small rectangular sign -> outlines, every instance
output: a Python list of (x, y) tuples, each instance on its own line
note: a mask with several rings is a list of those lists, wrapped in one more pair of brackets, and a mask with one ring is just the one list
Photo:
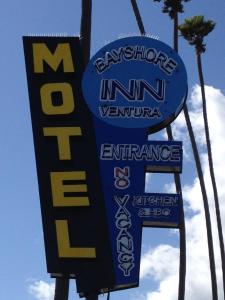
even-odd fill
[(152, 193), (144, 193), (146, 194), (136, 196), (132, 196), (132, 202), (133, 206), (137, 209), (137, 215), (142, 221), (143, 226), (150, 227), (160, 227), (173, 228), (171, 227), (178, 228), (180, 220), (179, 214), (180, 200), (180, 194)]
[(108, 204), (108, 211), (110, 223), (111, 234), (110, 234), (113, 251), (114, 264), (116, 273), (117, 286), (122, 285), (127, 288), (138, 285), (139, 279), (140, 260), (141, 252), (141, 245), (142, 227), (178, 228), (180, 224), (180, 194), (152, 193), (135, 194), (123, 193), (121, 192), (112, 196), (112, 191), (108, 190), (108, 195), (112, 197), (112, 199)]
[(121, 161), (125, 162), (134, 161), (144, 164), (146, 172), (177, 173), (182, 172), (182, 142), (168, 141), (148, 141), (142, 144), (138, 143), (122, 143), (124, 144), (107, 143), (101, 144), (100, 155), (100, 159), (104, 161), (115, 161), (113, 162)]

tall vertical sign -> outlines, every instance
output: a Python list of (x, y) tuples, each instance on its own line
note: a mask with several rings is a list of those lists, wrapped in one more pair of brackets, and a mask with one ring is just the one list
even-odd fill
[(84, 101), (81, 93), (82, 57), (78, 38), (34, 37), (24, 37), (24, 45), (32, 122), (40, 197), (47, 264), (48, 273), (59, 273), (69, 277), (76, 276), (78, 290), (84, 291), (84, 283), (87, 291), (113, 285), (114, 279), (113, 272), (107, 272), (112, 267), (111, 248), (109, 242), (105, 212), (105, 206), (102, 193), (94, 130), (91, 114)]

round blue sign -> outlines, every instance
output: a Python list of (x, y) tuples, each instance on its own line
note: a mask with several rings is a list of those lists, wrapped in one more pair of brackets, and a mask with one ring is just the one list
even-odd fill
[(96, 117), (109, 124), (115, 126), (129, 128), (148, 128), (150, 132), (155, 132), (165, 127), (175, 119), (183, 107), (187, 94), (187, 76), (185, 66), (178, 54), (169, 46), (157, 40), (146, 37), (129, 37), (117, 40), (105, 46), (94, 55), (87, 66), (83, 76), (82, 87), (84, 97), (91, 111)]

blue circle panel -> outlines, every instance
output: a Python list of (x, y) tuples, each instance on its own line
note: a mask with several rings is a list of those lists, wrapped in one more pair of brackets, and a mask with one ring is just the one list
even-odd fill
[(130, 37), (117, 40), (105, 46), (94, 55), (87, 66), (83, 76), (82, 87), (84, 97), (90, 109), (95, 116), (101, 120), (113, 126), (128, 128), (148, 128), (150, 132), (155, 132), (165, 127), (175, 119), (181, 110), (186, 99), (187, 91), (187, 76), (185, 66), (178, 54), (169, 46), (157, 40), (146, 37)]

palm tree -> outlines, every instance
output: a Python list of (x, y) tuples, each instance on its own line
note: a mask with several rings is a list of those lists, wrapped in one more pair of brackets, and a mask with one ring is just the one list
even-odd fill
[(206, 227), (207, 233), (208, 246), (209, 258), (211, 275), (212, 291), (212, 299), (214, 300), (218, 300), (217, 285), (216, 271), (215, 266), (214, 250), (212, 234), (211, 220), (207, 194), (205, 184), (200, 158), (192, 126), (187, 106), (186, 104), (184, 107), (184, 114), (189, 134), (193, 152), (197, 171), (201, 189), (202, 195), (205, 214)]
[(198, 71), (201, 90), (203, 111), (203, 115), (205, 132), (207, 148), (210, 173), (212, 184), (215, 202), (216, 214), (221, 255), (222, 270), (223, 276), (224, 296), (225, 300), (225, 255), (223, 234), (222, 227), (220, 211), (219, 201), (213, 163), (212, 154), (208, 121), (206, 102), (205, 89), (202, 67), (201, 55), (206, 51), (206, 46), (204, 43), (204, 37), (208, 35), (215, 27), (215, 22), (208, 20), (209, 21), (204, 20), (204, 16), (195, 16), (190, 19), (185, 19), (185, 22), (181, 25), (179, 27), (181, 34), (189, 43), (189, 44), (194, 46), (196, 51)]
[[(184, 12), (183, 7), (183, 2), (187, 2), (191, 0), (163, 0), (164, 4), (162, 11), (163, 13), (167, 13), (174, 22), (174, 32), (173, 36), (174, 42), (174, 50), (178, 52), (178, 14)], [(155, 2), (161, 2), (161, 0), (152, 0)]]
[[(208, 201), (202, 169), (200, 159), (199, 153), (197, 147), (197, 145), (193, 131), (192, 124), (191, 125), (188, 109), (186, 103), (184, 106), (184, 114), (189, 134), (194, 156), (195, 162), (200, 184), (202, 194), (205, 213), (206, 224), (208, 244), (209, 256), (211, 276), (213, 300), (218, 299), (216, 274), (214, 253), (213, 240), (212, 235), (211, 220)], [(187, 2), (190, 0), (176, 0), (178, 1), (170, 0), (163, 0), (164, 4), (162, 9), (163, 13), (168, 13), (170, 17), (174, 22), (174, 49), (178, 51), (178, 14), (183, 12), (183, 2)], [(161, 0), (152, 0), (156, 2), (161, 2)]]
[[(180, 233), (180, 257), (179, 280), (178, 299), (180, 300), (184, 300), (185, 292), (185, 288), (186, 266), (186, 232), (184, 216), (182, 190), (180, 176), (179, 174), (174, 174), (174, 179), (176, 188), (176, 192), (180, 194), (181, 198), (180, 219), (180, 225), (179, 229)], [(142, 19), (139, 10), (136, 0), (131, 0), (131, 2), (135, 17), (140, 31), (141, 35), (145, 35), (146, 33)], [(173, 136), (171, 127), (169, 124), (166, 129), (168, 138), (169, 140), (173, 140)]]

